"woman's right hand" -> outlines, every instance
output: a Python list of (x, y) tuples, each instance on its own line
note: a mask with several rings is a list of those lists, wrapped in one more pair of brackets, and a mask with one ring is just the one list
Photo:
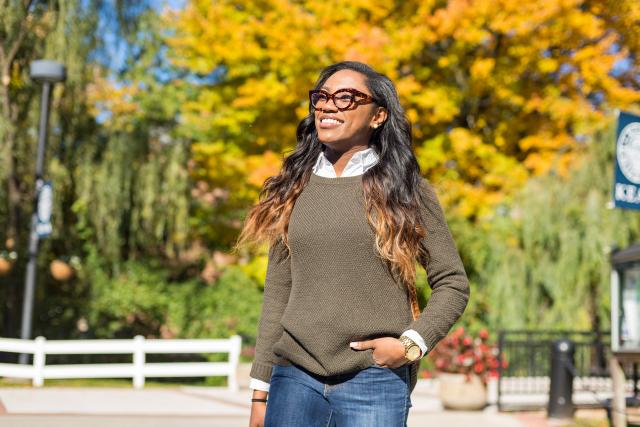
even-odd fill
[(250, 419), (249, 423), (249, 427), (264, 427), (264, 421), (266, 410), (266, 404), (263, 402), (252, 402)]

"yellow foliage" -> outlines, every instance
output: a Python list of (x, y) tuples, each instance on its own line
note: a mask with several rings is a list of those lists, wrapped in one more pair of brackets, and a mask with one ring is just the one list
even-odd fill
[(490, 77), (491, 72), (492, 72), (495, 65), (495, 58), (477, 58), (471, 66), (471, 78), (478, 80), (483, 80)]
[(246, 158), (246, 168), (249, 172), (247, 178), (247, 182), (257, 187), (261, 187), (266, 179), (269, 177), (277, 174), (281, 166), (281, 157), (271, 151), (267, 151), (260, 155), (251, 155)]
[(134, 97), (139, 93), (139, 87), (132, 85), (127, 86), (122, 84), (117, 85), (106, 79), (96, 70), (93, 77), (93, 82), (87, 86), (87, 104), (91, 106), (90, 113), (95, 117), (100, 119), (112, 129), (130, 131), (132, 124), (135, 120), (131, 120), (139, 111), (139, 106)]
[[(637, 59), (640, 55), (640, 9), (637, 0), (472, 0), (380, 2), (369, 0), (271, 0), (236, 2), (228, 0), (191, 0), (181, 11), (165, 12), (166, 27), (174, 33), (166, 38), (172, 63), (199, 75), (216, 75), (216, 82), (198, 87), (193, 96), (184, 102), (182, 125), (197, 136), (198, 144), (194, 148), (194, 174), (218, 182), (233, 178), (234, 189), (243, 180), (256, 190), (268, 175), (276, 172), (283, 152), (294, 146), (296, 123), (307, 114), (307, 93), (321, 68), (341, 60), (360, 60), (389, 75), (394, 80), (412, 126), (418, 160), (425, 175), (438, 183), (443, 201), (461, 215), (480, 218), (492, 215), (493, 209), (530, 176), (550, 172), (566, 174), (581, 149), (576, 139), (605, 126), (611, 108), (629, 108), (640, 101), (637, 78), (633, 85), (629, 79), (638, 75)], [(623, 58), (628, 61), (628, 74), (611, 73)]]

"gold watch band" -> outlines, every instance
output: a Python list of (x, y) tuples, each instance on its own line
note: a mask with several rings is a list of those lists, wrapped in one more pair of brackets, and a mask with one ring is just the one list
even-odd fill
[(421, 354), (421, 350), (419, 346), (412, 340), (406, 336), (400, 336), (399, 340), (401, 341), (405, 348), (405, 359), (410, 362), (413, 362), (419, 359)]

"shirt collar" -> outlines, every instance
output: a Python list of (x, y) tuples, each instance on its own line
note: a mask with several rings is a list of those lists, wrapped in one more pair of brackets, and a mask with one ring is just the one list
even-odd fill
[[(379, 159), (377, 152), (372, 147), (368, 147), (353, 154), (347, 163), (340, 177), (345, 177), (361, 175), (377, 163)], [(317, 175), (324, 177), (333, 178), (337, 177), (332, 163), (328, 160), (324, 154), (324, 151), (321, 151), (313, 167), (313, 172)]]

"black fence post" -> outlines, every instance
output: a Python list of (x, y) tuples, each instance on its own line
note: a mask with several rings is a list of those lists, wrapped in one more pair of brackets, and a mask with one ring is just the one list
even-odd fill
[(550, 390), (548, 408), (548, 418), (573, 418), (574, 406), (572, 401), (573, 383), (575, 369), (574, 366), (575, 346), (573, 342), (567, 339), (552, 341), (551, 356), (550, 381)]

